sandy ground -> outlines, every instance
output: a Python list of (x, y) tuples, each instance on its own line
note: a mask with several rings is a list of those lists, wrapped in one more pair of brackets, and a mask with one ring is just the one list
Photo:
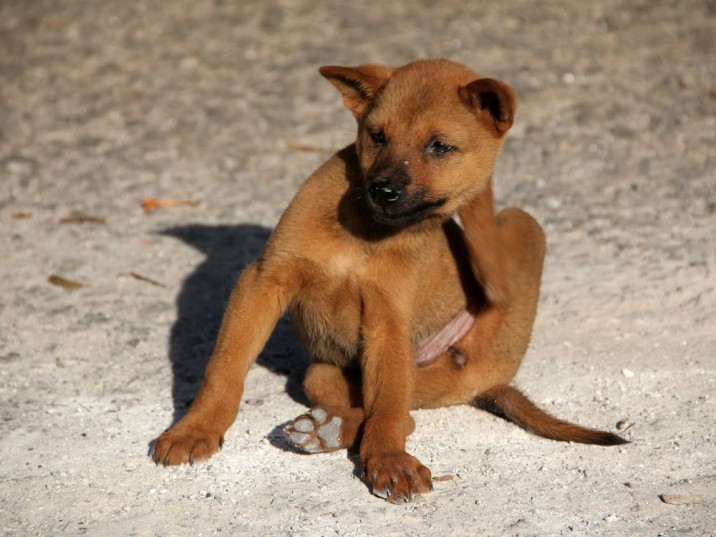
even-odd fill
[[(531, 535), (700, 536), (716, 534), (716, 337), (716, 3), (711, 1), (477, 2), (360, 2), (177, 0), (173, 2), (4, 0), (0, 10), (0, 535)], [(470, 407), (414, 412), (418, 427), (408, 446), (439, 477), (434, 493), (406, 506), (394, 506), (370, 495), (354, 457), (343, 453), (307, 457), (290, 451), (279, 433), (280, 426), (304, 410), (299, 378), (308, 360), (284, 321), (249, 376), (243, 409), (218, 457), (194, 467), (158, 468), (147, 457), (148, 444), (181, 413), (197, 388), (228, 293), (242, 267), (256, 256), (299, 183), (334, 150), (351, 141), (355, 125), (334, 89), (316, 73), (319, 65), (379, 62), (398, 65), (420, 57), (449, 57), (515, 86), (521, 106), (496, 174), (499, 206), (518, 205), (532, 212), (548, 231), (549, 249), (536, 333), (516, 382), (538, 403), (559, 416), (611, 430), (627, 419), (627, 447), (603, 448), (550, 442)], [(145, 196), (199, 200), (201, 205), (144, 213), (140, 203)], [(76, 214), (103, 216), (107, 223), (62, 224), (59, 219)], [(84, 285), (72, 291), (48, 283), (54, 273)], [(319, 151), (296, 151), (291, 144), (311, 145)], [(133, 277), (132, 272), (153, 279), (162, 286)]]

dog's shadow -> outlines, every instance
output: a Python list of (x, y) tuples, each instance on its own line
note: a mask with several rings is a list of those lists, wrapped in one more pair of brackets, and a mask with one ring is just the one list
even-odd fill
[[(177, 318), (171, 330), (169, 345), (169, 354), (173, 375), (172, 395), (174, 407), (173, 425), (185, 414), (198, 391), (219, 330), (224, 311), (233, 288), (243, 269), (260, 255), (272, 230), (257, 225), (215, 226), (192, 224), (162, 230), (160, 234), (178, 239), (202, 252), (207, 257), (184, 281), (177, 299)], [(297, 402), (308, 404), (300, 384), (308, 364), (307, 354), (293, 332), (288, 319), (284, 316), (277, 325), (272, 336), (258, 358), (257, 363), (273, 372), (286, 376), (286, 392)]]

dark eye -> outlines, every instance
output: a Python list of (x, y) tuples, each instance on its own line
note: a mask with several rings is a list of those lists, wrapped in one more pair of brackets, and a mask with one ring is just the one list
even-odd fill
[(431, 140), (427, 145), (424, 153), (437, 156), (442, 156), (456, 149), (456, 148), (445, 143), (439, 140)]
[(383, 130), (381, 129), (369, 130), (369, 135), (373, 144), (377, 146), (381, 146), (386, 144), (386, 138)]

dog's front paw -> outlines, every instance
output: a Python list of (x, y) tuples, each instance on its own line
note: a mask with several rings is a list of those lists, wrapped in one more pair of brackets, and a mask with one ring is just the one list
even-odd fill
[(399, 503), (411, 501), (421, 494), (432, 491), (432, 480), (430, 470), (420, 463), (418, 459), (406, 453), (402, 452), (371, 457), (365, 461), (365, 475), (370, 486), (373, 494), (394, 503)]
[(308, 453), (317, 453), (337, 450), (344, 446), (341, 441), (341, 427), (343, 421), (341, 417), (332, 415), (323, 408), (315, 408), (298, 417), (285, 427), (284, 431), (290, 444), (296, 448)]
[(222, 448), (223, 438), (221, 434), (194, 427), (183, 427), (179, 423), (177, 426), (165, 432), (156, 440), (154, 445), (151, 449), (150, 454), (155, 463), (165, 465), (192, 464), (196, 461), (205, 460)]

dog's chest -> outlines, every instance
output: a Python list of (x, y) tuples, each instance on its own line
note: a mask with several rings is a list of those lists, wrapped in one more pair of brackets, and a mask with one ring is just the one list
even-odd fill
[(292, 321), (299, 335), (311, 354), (318, 359), (346, 366), (357, 357), (360, 347), (360, 331), (362, 311), (361, 291), (359, 279), (354, 271), (348, 270), (357, 268), (339, 257), (335, 263), (329, 262), (320, 267), (316, 266), (313, 274), (308, 278), (290, 309)]

